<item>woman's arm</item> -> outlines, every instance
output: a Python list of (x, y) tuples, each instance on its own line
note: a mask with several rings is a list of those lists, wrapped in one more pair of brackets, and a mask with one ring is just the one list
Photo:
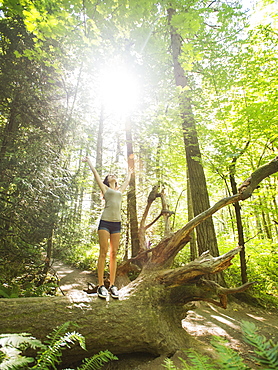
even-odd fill
[(131, 168), (129, 168), (127, 177), (126, 178), (122, 185), (120, 186), (119, 191), (124, 192), (128, 186), (131, 178), (131, 174), (133, 173), (133, 169)]
[(87, 162), (94, 175), (95, 179), (103, 194), (105, 194), (106, 190), (107, 190), (107, 186), (104, 184), (103, 183), (98, 173), (94, 167), (89, 157), (86, 157), (82, 159), (83, 162)]

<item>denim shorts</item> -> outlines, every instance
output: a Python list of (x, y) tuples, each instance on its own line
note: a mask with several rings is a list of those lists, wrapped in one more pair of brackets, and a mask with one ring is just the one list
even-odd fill
[(105, 230), (109, 232), (111, 234), (120, 233), (121, 231), (121, 222), (112, 222), (108, 221), (100, 220), (99, 227), (98, 225), (98, 230)]

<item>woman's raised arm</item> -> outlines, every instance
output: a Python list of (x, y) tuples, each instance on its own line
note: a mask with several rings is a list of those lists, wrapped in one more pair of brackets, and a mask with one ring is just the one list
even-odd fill
[(106, 190), (107, 190), (107, 186), (104, 184), (103, 183), (97, 171), (94, 167), (92, 163), (90, 158), (89, 157), (85, 157), (81, 160), (84, 162), (87, 162), (94, 175), (95, 179), (103, 194), (105, 194)]
[(119, 190), (122, 192), (124, 192), (129, 184), (131, 178), (131, 174), (134, 172), (132, 168), (130, 168), (129, 167), (127, 176), (126, 178), (122, 185), (120, 186)]

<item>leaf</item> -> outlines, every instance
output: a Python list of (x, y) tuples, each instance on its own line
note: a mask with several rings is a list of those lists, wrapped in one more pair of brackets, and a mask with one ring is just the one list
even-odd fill
[(118, 360), (118, 358), (111, 353), (111, 352), (107, 350), (105, 351), (101, 351), (97, 354), (88, 359), (85, 359), (83, 362), (82, 366), (77, 368), (77, 370), (97, 370), (102, 368), (104, 364), (110, 361), (114, 360)]
[(244, 338), (247, 343), (252, 345), (255, 349), (256, 358), (260, 364), (267, 367), (267, 369), (278, 369), (278, 344), (275, 345), (271, 340), (267, 340), (264, 336), (257, 334), (257, 329), (254, 323), (243, 321), (242, 324), (242, 329), (244, 334)]
[(229, 343), (221, 338), (216, 336), (212, 342), (212, 344), (216, 350), (219, 358), (218, 363), (220, 364), (220, 368), (224, 370), (246, 370), (250, 368), (244, 364), (244, 361), (236, 351), (229, 347)]

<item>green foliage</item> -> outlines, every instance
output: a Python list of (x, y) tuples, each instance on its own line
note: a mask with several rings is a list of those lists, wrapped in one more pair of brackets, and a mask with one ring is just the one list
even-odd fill
[(66, 347), (70, 348), (75, 342), (78, 342), (81, 347), (85, 350), (85, 340), (83, 336), (75, 331), (71, 332), (66, 332), (71, 324), (72, 323), (68, 322), (55, 329), (52, 333), (47, 336), (47, 340), (45, 341), (47, 348), (43, 351), (39, 351), (39, 356), (37, 362), (36, 369), (40, 369), (45, 370), (49, 368), (57, 369), (55, 365), (61, 363), (62, 350)]
[(80, 242), (80, 244), (72, 243), (69, 247), (59, 251), (55, 251), (55, 257), (61, 258), (67, 263), (80, 269), (92, 269), (96, 267), (99, 251), (99, 246), (92, 244), (88, 244)]
[(219, 363), (221, 369), (228, 370), (245, 370), (249, 369), (244, 363), (244, 361), (236, 351), (231, 348), (230, 347), (224, 339), (215, 337), (215, 338), (212, 342), (213, 347), (216, 349), (218, 356), (218, 365)]
[(22, 356), (22, 352), (28, 348), (36, 349), (45, 347), (40, 341), (34, 338), (28, 333), (22, 333), (20, 334), (1, 334), (0, 337), (0, 370), (19, 369), (24, 369), (34, 362), (34, 359), (31, 357)]
[[(42, 271), (45, 266), (31, 266), (26, 263), (24, 273), (20, 276), (14, 278), (8, 283), (0, 284), (0, 297), (3, 298), (31, 297), (52, 296), (55, 295), (58, 287), (58, 282), (57, 278), (50, 273), (46, 274)], [(0, 274), (1, 276), (0, 280), (3, 279), (4, 274)]]
[(194, 369), (203, 370), (214, 370), (214, 366), (211, 364), (211, 360), (209, 357), (203, 356), (196, 351), (194, 350), (188, 350), (187, 353), (190, 363), (190, 365), (188, 365), (186, 361), (184, 359), (180, 358), (180, 362), (181, 361), (183, 365), (185, 370), (191, 370), (193, 365)]
[(105, 351), (100, 351), (99, 354), (97, 354), (90, 358), (84, 360), (82, 365), (81, 366), (76, 369), (78, 370), (97, 370), (103, 367), (104, 364), (108, 362), (113, 360), (117, 360), (118, 358), (112, 354), (112, 353), (107, 350)]
[[(61, 142), (64, 136), (62, 132), (66, 132), (64, 124), (65, 119), (63, 106), (57, 97), (63, 91), (56, 84), (61, 77), (52, 67), (46, 66), (43, 61), (31, 59), (23, 55), (25, 50), (33, 50), (35, 46), (34, 35), (26, 30), (23, 19), (18, 15), (19, 11), (14, 9), (15, 3), (6, 1), (1, 9), (0, 26), (0, 58), (1, 62), (0, 81), (0, 100), (1, 108), (0, 131), (0, 148), (1, 152), (0, 165), (0, 214), (1, 224), (0, 253), (1, 257), (0, 270), (0, 282), (10, 283), (12, 279), (24, 273), (25, 266), (35, 264), (44, 250), (44, 242), (49, 239), (55, 224), (58, 220), (58, 213), (61, 205), (69, 195), (69, 174), (64, 165), (64, 160), (60, 154), (61, 150)], [(45, 43), (44, 48), (48, 48)]]
[(57, 290), (58, 286), (58, 282), (56, 278), (56, 281), (47, 281), (38, 286), (37, 284), (33, 283), (24, 284), (21, 288), (20, 292), (19, 297), (37, 297), (48, 296), (52, 296), (56, 295)]
[(278, 343), (274, 344), (272, 340), (268, 340), (263, 336), (257, 333), (258, 329), (256, 328), (255, 324), (249, 322), (243, 321), (242, 325), (242, 329), (244, 334), (244, 338), (247, 343), (254, 347), (254, 351), (256, 355), (255, 359), (266, 369), (278, 369)]
[[(252, 295), (256, 298), (261, 305), (267, 307), (277, 307), (278, 299), (278, 279), (276, 266), (278, 262), (278, 256), (276, 252), (277, 243), (273, 243), (272, 241), (265, 239), (260, 239), (256, 238), (251, 240), (245, 245), (247, 264), (247, 272), (249, 281), (256, 281), (250, 291)], [(240, 264), (240, 259), (238, 255), (233, 259), (233, 263), (228, 270), (225, 271), (225, 275), (228, 286), (237, 286), (241, 285)], [(232, 245), (226, 240), (220, 243), (220, 247), (223, 252), (227, 251), (232, 248)]]
[(3, 285), (0, 284), (0, 297), (5, 298), (17, 298), (19, 295), (19, 288), (18, 286), (14, 286), (10, 287)]
[[(213, 360), (206, 356), (201, 355), (193, 350), (184, 351), (188, 358), (187, 361), (181, 358), (179, 358), (183, 366), (182, 368), (177, 368), (171, 359), (166, 359), (163, 366), (168, 370), (189, 370), (193, 368), (196, 370), (215, 370), (219, 369), (224, 370), (247, 370), (251, 368), (244, 364), (244, 360), (236, 351), (230, 348), (228, 342), (220, 337), (214, 337), (212, 344), (216, 351), (217, 355), (217, 360)], [(254, 348), (254, 352), (256, 356), (252, 356), (253, 361), (260, 364), (262, 370), (278, 369), (278, 344), (275, 345), (271, 340), (267, 340), (264, 336), (257, 334), (257, 328), (253, 323), (247, 322), (243, 322), (242, 325), (243, 336), (245, 341)]]
[[(82, 335), (77, 332), (67, 332), (68, 328), (73, 325), (71, 322), (66, 322), (47, 336), (47, 340), (43, 344), (41, 341), (34, 338), (29, 333), (13, 334), (4, 334), (0, 335), (0, 370), (19, 369), (24, 370), (28, 368), (36, 370), (40, 369), (43, 370), (56, 369), (56, 365), (61, 363), (62, 350), (67, 347), (68, 349), (74, 344), (78, 342), (82, 349), (86, 350), (85, 339)], [(118, 358), (107, 350), (99, 353), (83, 361), (83, 364), (76, 370), (96, 370), (101, 368), (106, 363), (112, 360), (116, 360)], [(21, 354), (22, 352), (29, 348), (38, 349), (37, 358), (27, 357)]]
[(167, 358), (168, 359), (165, 359), (163, 366), (168, 370), (178, 370), (178, 368), (176, 367), (171, 359)]
[(180, 362), (181, 360), (182, 368), (178, 367), (176, 367), (171, 359), (166, 359), (163, 366), (168, 370), (190, 370), (194, 368), (194, 370), (214, 370), (218, 369), (209, 357), (205, 356), (204, 356), (193, 350), (189, 350), (185, 352), (189, 359), (188, 361), (184, 360), (183, 358), (179, 357)]

